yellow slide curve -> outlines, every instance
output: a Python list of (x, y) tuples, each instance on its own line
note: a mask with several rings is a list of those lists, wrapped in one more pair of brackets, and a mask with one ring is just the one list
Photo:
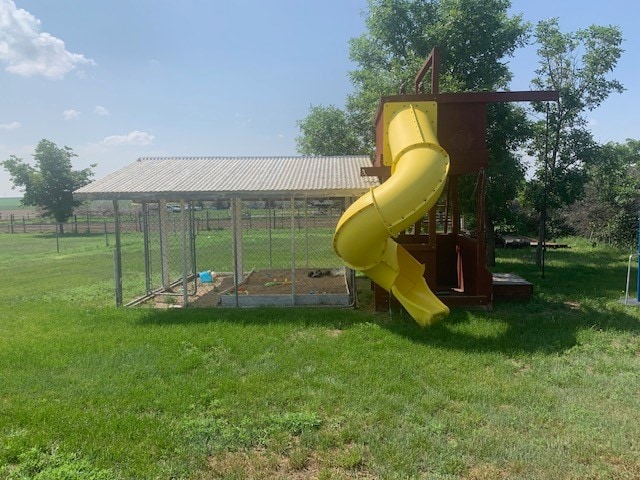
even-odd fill
[(425, 267), (392, 238), (415, 223), (426, 214), (437, 201), (444, 187), (449, 167), (449, 157), (446, 151), (439, 145), (436, 134), (437, 103), (433, 102), (389, 102), (384, 105), (385, 137), (385, 164), (391, 163), (391, 177), (382, 184), (356, 200), (344, 213), (338, 223), (333, 240), (334, 250), (348, 267), (362, 272), (383, 288), (393, 294), (420, 326), (428, 326), (449, 314), (449, 310), (429, 288), (423, 276)]

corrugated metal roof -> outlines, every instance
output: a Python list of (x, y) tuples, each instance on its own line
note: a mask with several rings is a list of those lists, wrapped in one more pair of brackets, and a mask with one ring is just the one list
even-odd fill
[(222, 197), (241, 197), (246, 198), (285, 195), (330, 196), (353, 196), (362, 194), (378, 184), (377, 177), (361, 177), (360, 168), (371, 166), (369, 156), (313, 156), (309, 157), (144, 157), (125, 167), (74, 192), (78, 199), (95, 199), (166, 200), (215, 198)]

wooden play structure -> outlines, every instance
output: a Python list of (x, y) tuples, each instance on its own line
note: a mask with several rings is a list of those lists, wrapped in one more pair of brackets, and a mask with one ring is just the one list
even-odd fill
[[(375, 119), (376, 137), (376, 152), (374, 166), (362, 168), (362, 175), (378, 177), (381, 183), (391, 176), (390, 167), (385, 165), (384, 153), (385, 123), (383, 119), (384, 105), (393, 102), (437, 102), (437, 138), (440, 146), (448, 153), (450, 161), (447, 181), (439, 201), (409, 229), (399, 234), (395, 240), (425, 267), (424, 276), (429, 287), (446, 306), (463, 306), (490, 307), (494, 296), (494, 282), (499, 293), (507, 297), (525, 296), (531, 293), (531, 284), (517, 280), (495, 282), (487, 267), (484, 222), (485, 199), (484, 194), (485, 173), (489, 160), (489, 152), (486, 145), (487, 129), (487, 104), (497, 102), (558, 101), (558, 91), (539, 91), (444, 93), (439, 92), (439, 50), (433, 49), (415, 78), (414, 93), (382, 97)], [(475, 230), (470, 232), (463, 229), (460, 207), (459, 192), (460, 179), (464, 175), (475, 176)], [(374, 283), (376, 311), (386, 311), (399, 305), (387, 291)], [(430, 93), (424, 93), (423, 78), (431, 71)]]

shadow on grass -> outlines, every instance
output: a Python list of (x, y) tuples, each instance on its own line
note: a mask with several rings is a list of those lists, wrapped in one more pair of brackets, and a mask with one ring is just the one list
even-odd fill
[(139, 322), (146, 327), (169, 325), (192, 324), (231, 325), (250, 328), (279, 325), (297, 328), (320, 328), (346, 330), (358, 325), (375, 324), (394, 334), (414, 342), (442, 349), (475, 352), (501, 352), (509, 354), (526, 353), (558, 353), (574, 347), (578, 342), (578, 333), (584, 329), (640, 332), (640, 319), (619, 309), (615, 310), (593, 308), (588, 306), (536, 300), (526, 304), (510, 303), (496, 304), (494, 311), (469, 311), (454, 309), (449, 317), (441, 323), (422, 329), (405, 313), (377, 314), (370, 311), (330, 308), (232, 308), (151, 310)]
[(511, 271), (519, 274), (533, 282), (535, 294), (531, 301), (523, 303), (510, 302), (496, 303), (493, 311), (468, 311), (456, 308), (444, 322), (425, 329), (421, 328), (405, 313), (377, 314), (372, 311), (370, 296), (367, 292), (367, 280), (359, 286), (365, 299), (361, 310), (330, 308), (233, 308), (152, 310), (141, 319), (142, 325), (225, 323), (244, 326), (281, 325), (300, 327), (318, 327), (342, 330), (368, 323), (376, 324), (411, 341), (444, 349), (483, 352), (502, 352), (510, 354), (539, 352), (548, 353), (562, 352), (577, 345), (579, 332), (586, 329), (640, 332), (640, 315), (622, 307), (614, 308), (609, 304), (619, 297), (624, 253), (606, 250), (579, 252), (568, 250), (552, 252), (545, 279), (540, 278), (539, 272), (533, 264), (531, 251), (508, 252), (500, 261), (496, 271)]
[(640, 332), (640, 314), (628, 307), (611, 307), (623, 294), (626, 271), (626, 253), (610, 249), (594, 248), (574, 250), (555, 250), (547, 253), (546, 277), (541, 279), (541, 271), (535, 266), (534, 249), (503, 251), (495, 271), (516, 273), (534, 283), (534, 296), (529, 302), (495, 302), (493, 311), (474, 311), (454, 310), (447, 320), (426, 330), (420, 329), (405, 314), (401, 321), (389, 322), (386, 328), (413, 341), (445, 348), (484, 352), (497, 351), (509, 353), (526, 352), (561, 352), (571, 348), (577, 344), (578, 333), (586, 329)]
[(554, 302), (539, 302), (534, 307), (522, 305), (498, 305), (492, 312), (454, 310), (448, 319), (427, 329), (421, 329), (405, 314), (403, 318), (384, 323), (385, 328), (412, 341), (440, 348), (480, 352), (501, 352), (510, 354), (523, 353), (559, 353), (578, 345), (578, 332), (588, 329), (605, 331), (612, 330), (640, 333), (640, 319), (625, 312), (596, 309), (584, 306), (576, 307)]

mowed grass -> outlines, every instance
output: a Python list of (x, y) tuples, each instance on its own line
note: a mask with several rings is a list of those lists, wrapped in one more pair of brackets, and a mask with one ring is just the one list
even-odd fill
[(535, 283), (535, 297), (528, 303), (498, 303), (492, 312), (455, 310), (444, 323), (422, 330), (405, 314), (375, 314), (370, 311), (368, 282), (361, 280), (364, 301), (361, 310), (321, 309), (158, 310), (113, 308), (111, 249), (93, 238), (73, 237), (61, 255), (51, 250), (50, 237), (0, 234), (0, 478), (126, 479), (131, 478), (239, 478), (632, 479), (640, 478), (640, 310), (622, 305), (627, 254), (570, 239), (571, 250), (549, 252), (544, 280), (533, 266), (532, 250), (501, 251), (497, 270), (519, 273)]

